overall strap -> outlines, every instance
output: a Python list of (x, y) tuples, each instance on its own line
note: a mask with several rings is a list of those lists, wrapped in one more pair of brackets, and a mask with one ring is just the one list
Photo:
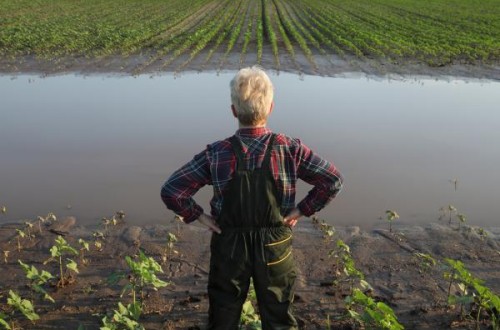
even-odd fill
[[(234, 135), (229, 138), (229, 140), (231, 143), (233, 150), (235, 153), (237, 161), (237, 169), (242, 169), (244, 164), (243, 159), (244, 159), (244, 155), (241, 144), (238, 138)], [(271, 155), (275, 139), (275, 134), (271, 132), (271, 136), (267, 146), (263, 161), (261, 167), (263, 169), (269, 168)]]
[(269, 142), (267, 146), (266, 153), (263, 160), (261, 167), (263, 169), (269, 169), (270, 167), (270, 161), (273, 147), (276, 135), (273, 133), (271, 133), (271, 138), (270, 136)]

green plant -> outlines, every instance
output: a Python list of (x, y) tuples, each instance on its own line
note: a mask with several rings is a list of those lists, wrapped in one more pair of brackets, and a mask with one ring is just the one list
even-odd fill
[(26, 273), (26, 277), (30, 282), (30, 286), (33, 291), (41, 295), (45, 299), (50, 301), (53, 303), (55, 302), (53, 298), (49, 295), (43, 287), (43, 285), (47, 284), (49, 280), (53, 278), (52, 274), (44, 270), (40, 271), (33, 265), (28, 265), (24, 263), (20, 260), (17, 260), (25, 272)]
[(440, 220), (448, 216), (448, 220), (449, 220), (448, 224), (451, 225), (452, 221), (452, 216), (453, 214), (457, 214), (457, 210), (456, 207), (450, 204), (446, 207), (444, 207), (440, 208), (440, 211), (444, 213), (439, 217)]
[(176, 254), (179, 252), (174, 249), (174, 246), (177, 241), (178, 241), (177, 236), (169, 232), (167, 235), (167, 241), (165, 247), (164, 253), (162, 257), (163, 261), (163, 262), (167, 262), (171, 257), (172, 253)]
[(378, 329), (399, 330), (404, 328), (399, 322), (393, 310), (386, 304), (382, 302), (378, 302), (364, 293), (360, 289), (355, 288), (351, 296), (346, 297), (345, 301), (347, 306), (349, 316), (361, 324), (368, 328)]
[(53, 221), (51, 222), (57, 221), (57, 217), (52, 213), (47, 213), (49, 214), (45, 217), (39, 216), (37, 218), (39, 230), (40, 233), (42, 233), (42, 229), (41, 224), (43, 223)]
[(462, 214), (457, 214), (456, 217), (458, 218), (459, 222), (459, 229), (461, 228), (461, 224), (465, 224), (466, 220), (466, 216)]
[(18, 229), (16, 229), (17, 235), (16, 234), (17, 244), (18, 252), (20, 252), (22, 247), (21, 244), (21, 239), (26, 237), (26, 233), (22, 230)]
[(9, 290), (9, 297), (7, 301), (7, 304), (11, 306), (16, 310), (20, 312), (28, 319), (33, 323), (40, 318), (38, 314), (34, 311), (34, 307), (31, 301), (26, 299), (22, 299), (17, 293), (11, 290)]
[(8, 259), (10, 252), (9, 250), (3, 250), (4, 262), (6, 264), (8, 263)]
[(10, 330), (12, 329), (8, 322), (7, 321), (7, 315), (3, 314), (5, 313), (0, 312), (0, 326), (4, 327), (3, 328), (3, 329)]
[(386, 215), (386, 219), (389, 223), (389, 231), (392, 232), (392, 223), (395, 219), (399, 219), (399, 216), (397, 212), (392, 210), (387, 210), (385, 211)]
[[(57, 286), (64, 287), (68, 283), (70, 278), (72, 274), (70, 272), (66, 277), (64, 272), (63, 263), (63, 257), (67, 255), (77, 255), (79, 254), (77, 250), (70, 246), (62, 236), (58, 236), (55, 240), (55, 245), (51, 247), (50, 251), (51, 253), (51, 258), (44, 262), (44, 264), (54, 260), (57, 260), (59, 264), (60, 279)], [(80, 272), (78, 270), (77, 263), (73, 260), (69, 258), (66, 258), (67, 262), (65, 265), (66, 267), (66, 274), (70, 271), (76, 273)]]
[(141, 305), (143, 302), (144, 292), (145, 286), (150, 285), (155, 290), (168, 285), (171, 283), (160, 280), (157, 276), (157, 273), (164, 273), (159, 263), (154, 260), (154, 258), (146, 256), (142, 250), (140, 249), (137, 262), (129, 256), (124, 257), (129, 268), (129, 272), (117, 272), (111, 275), (108, 279), (108, 284), (116, 284), (122, 279), (127, 278), (129, 282), (123, 287), (121, 295), (122, 297), (127, 291), (131, 292), (134, 305), (137, 301), (137, 294), (140, 293), (141, 299)]
[(351, 254), (350, 247), (343, 241), (339, 239), (336, 243), (336, 249), (334, 249), (329, 252), (329, 257), (333, 257), (337, 260), (336, 265), (336, 269), (341, 269), (344, 274), (347, 278), (346, 280), (349, 284), (351, 294), (353, 289), (358, 284), (363, 290), (372, 289), (369, 283), (365, 281), (363, 273), (356, 268), (354, 260)]
[(415, 252), (414, 255), (417, 259), (419, 265), (420, 271), (427, 271), (429, 270), (437, 264), (437, 262), (431, 255), (423, 253)]
[(251, 282), (247, 298), (243, 305), (242, 309), (242, 313), (240, 319), (240, 325), (244, 325), (248, 328), (252, 329), (257, 330), (262, 328), (260, 317), (258, 313), (256, 312), (255, 307), (257, 299), (256, 298), (256, 293), (252, 282)]
[(78, 242), (81, 246), (79, 250), (80, 252), (80, 259), (83, 265), (87, 265), (88, 264), (88, 260), (85, 257), (85, 250), (88, 251), (90, 251), (89, 244), (88, 242), (81, 238), (78, 241)]
[(102, 320), (103, 325), (99, 330), (117, 330), (121, 329), (136, 330), (142, 330), (146, 329), (138, 322), (141, 312), (141, 307), (137, 304), (129, 304), (125, 307), (120, 301), (118, 304), (118, 310), (114, 310), (113, 316), (110, 320), (106, 315)]
[(32, 230), (34, 226), (30, 221), (25, 221), (24, 223), (25, 227), (25, 231), (26, 235), (28, 238), (30, 240), (35, 237), (33, 233), (32, 234)]
[[(473, 276), (461, 261), (446, 258), (445, 260), (449, 268), (444, 274), (444, 278), (450, 280), (449, 284), (447, 301), (451, 305), (460, 304), (462, 315), (464, 314), (466, 308), (469, 307), (469, 315), (474, 309), (476, 313), (475, 318), (477, 328), (479, 327), (482, 311), (486, 311), (490, 318), (492, 328), (497, 330), (500, 329), (500, 297), (487, 288), (482, 280)], [(451, 287), (454, 281), (457, 283), (460, 295), (451, 295)]]

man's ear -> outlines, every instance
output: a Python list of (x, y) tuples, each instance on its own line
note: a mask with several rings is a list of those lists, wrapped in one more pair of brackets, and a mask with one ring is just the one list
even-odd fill
[(231, 104), (231, 108), (233, 116), (236, 118), (238, 118), (236, 110), (233, 104)]
[(270, 115), (272, 112), (274, 108), (274, 101), (272, 101), (268, 115)]

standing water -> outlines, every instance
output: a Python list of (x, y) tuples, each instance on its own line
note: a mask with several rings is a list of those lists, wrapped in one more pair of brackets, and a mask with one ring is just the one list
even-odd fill
[[(88, 77), (68, 75), (43, 78), (34, 76), (0, 77), (0, 206), (5, 205), (8, 211), (0, 219), (10, 221), (29, 219), (52, 212), (59, 216), (74, 215), (84, 224), (98, 224), (102, 218), (123, 209), (130, 223), (165, 223), (174, 216), (164, 208), (159, 195), (162, 184), (174, 170), (189, 160), (209, 143), (232, 135), (238, 126), (230, 111), (229, 82), (235, 73), (188, 74), (176, 79), (170, 75), (155, 77)], [(442, 206), (454, 205), (473, 225), (496, 226), (500, 217), (500, 206), (497, 189), (500, 185), (500, 147), (499, 82), (420, 79), (391, 80), (387, 79), (304, 77), (283, 73), (272, 77), (275, 87), (275, 109), (267, 125), (274, 131), (297, 137), (324, 157), (333, 161), (345, 177), (345, 189), (318, 216), (335, 225), (357, 225), (368, 228), (382, 224), (385, 210), (392, 209), (400, 214), (399, 224), (420, 224), (437, 221)], [(207, 211), (211, 187), (205, 187), (195, 196)], [(304, 196), (309, 187), (300, 185), (298, 197)]]

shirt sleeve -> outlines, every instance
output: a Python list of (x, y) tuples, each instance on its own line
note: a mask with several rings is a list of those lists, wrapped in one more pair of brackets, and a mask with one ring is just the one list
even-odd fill
[(172, 174), (170, 178), (166, 181), (161, 190), (161, 197), (167, 208), (171, 210), (178, 215), (182, 217), (185, 223), (189, 223), (195, 221), (203, 212), (203, 208), (194, 201), (193, 196), (200, 188), (211, 183), (209, 164), (205, 150), (196, 155), (191, 161), (184, 165)]
[(324, 159), (312, 151), (306, 146), (299, 141), (299, 147), (297, 157), (298, 169), (297, 173), (298, 177), (313, 186), (304, 199), (299, 202), (297, 206), (304, 216), (310, 216), (322, 209), (339, 193), (343, 185), (343, 178), (334, 164)]

